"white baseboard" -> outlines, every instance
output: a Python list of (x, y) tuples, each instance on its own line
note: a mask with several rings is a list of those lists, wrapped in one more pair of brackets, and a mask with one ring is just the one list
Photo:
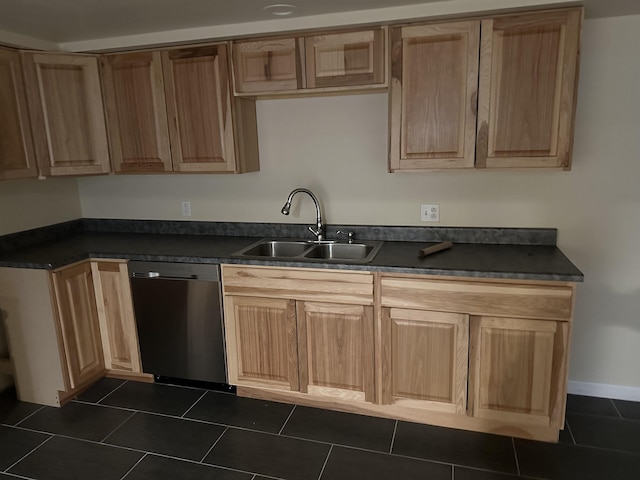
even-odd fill
[(622, 386), (584, 382), (568, 381), (568, 393), (572, 394), (615, 399), (635, 401), (640, 401), (640, 387)]

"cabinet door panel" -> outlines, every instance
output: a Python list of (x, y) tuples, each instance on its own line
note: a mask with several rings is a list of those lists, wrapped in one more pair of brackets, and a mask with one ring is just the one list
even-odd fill
[(98, 323), (93, 281), (90, 263), (86, 262), (72, 267), (66, 268), (53, 274), (62, 341), (67, 365), (69, 388), (73, 389), (87, 384), (103, 375), (104, 371), (104, 364)]
[(172, 170), (162, 68), (160, 52), (144, 52), (138, 53), (105, 56), (102, 60), (102, 69), (108, 120), (110, 144), (114, 170), (118, 173), (168, 172)]
[(127, 267), (126, 262), (92, 262), (91, 267), (94, 280), (98, 316), (100, 327), (106, 369), (134, 372), (142, 372), (137, 331), (134, 315)]
[(467, 315), (426, 311), (384, 308), (382, 312), (383, 378), (383, 404), (395, 404), (454, 413), (464, 413), (466, 408), (469, 321)]
[(0, 180), (33, 177), (37, 176), (36, 166), (32, 140), (31, 127), (29, 122), (22, 70), (19, 53), (11, 50), (0, 48), (0, 109), (0, 170)]
[(306, 393), (335, 396), (348, 399), (373, 402), (375, 395), (374, 383), (373, 328), (373, 309), (369, 306), (360, 306), (303, 302), (298, 302), (298, 347), (300, 359), (300, 390)]
[(474, 167), (476, 116), (476, 105), (480, 24), (474, 21), (460, 23), (396, 28), (392, 30), (392, 71), (390, 100), (391, 120), (390, 165), (391, 171), (430, 168), (457, 167)]
[(473, 415), (477, 417), (533, 424), (561, 426), (560, 412), (564, 410), (565, 355), (567, 346), (568, 325), (560, 322), (532, 320), (518, 320), (509, 318), (475, 317), (472, 323), (473, 346), (472, 365), (474, 390)]
[(162, 52), (162, 56), (173, 165), (174, 171), (185, 172), (234, 172), (236, 168), (236, 156), (233, 133), (233, 124), (226, 45), (176, 50)]
[(298, 365), (296, 339), (295, 301), (288, 300), (227, 296), (225, 300), (225, 318), (229, 379), (231, 384), (264, 386), (298, 391)]
[(580, 21), (580, 11), (572, 10), (558, 12), (500, 17), (482, 22), (481, 66), (479, 98), (478, 137), (478, 167), (569, 167), (571, 149)]
[(27, 53), (22, 57), (25, 61), (25, 76), (29, 98), (29, 106), (36, 147), (36, 154), (43, 175), (76, 175), (109, 173), (109, 157), (103, 105), (96, 57), (70, 54), (37, 54)]
[(302, 81), (300, 57), (298, 45), (295, 38), (286, 39), (271, 39), (243, 42), (234, 42), (233, 49), (236, 86), (236, 91), (240, 93), (251, 93), (303, 89)]
[(384, 83), (384, 52), (385, 32), (381, 29), (362, 31), (311, 36), (305, 38), (307, 88), (313, 88), (351, 86), (378, 84)]

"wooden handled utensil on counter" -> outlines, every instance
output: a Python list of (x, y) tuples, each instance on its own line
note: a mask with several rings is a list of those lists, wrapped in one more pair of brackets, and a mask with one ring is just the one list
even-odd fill
[(453, 245), (451, 241), (445, 241), (419, 250), (418, 255), (419, 258), (424, 257), (433, 253), (451, 248)]

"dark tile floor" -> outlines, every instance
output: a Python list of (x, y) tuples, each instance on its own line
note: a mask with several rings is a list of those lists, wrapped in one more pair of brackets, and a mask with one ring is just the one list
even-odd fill
[(275, 479), (298, 480), (393, 480), (513, 480), (518, 479), (575, 480), (640, 480), (640, 403), (569, 395), (566, 426), (558, 445), (315, 409), (236, 397), (230, 394), (191, 388), (104, 379), (61, 409), (17, 402), (11, 390), (0, 395), (0, 479), (75, 480), (193, 480), (258, 480)]

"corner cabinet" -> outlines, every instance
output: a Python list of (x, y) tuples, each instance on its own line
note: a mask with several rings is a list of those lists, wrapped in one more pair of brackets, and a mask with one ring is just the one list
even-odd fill
[(375, 397), (374, 366), (373, 276), (365, 272), (354, 272), (223, 265), (222, 269), (229, 381), (240, 389), (247, 388), (271, 392), (276, 395), (280, 392), (290, 392), (299, 398), (332, 399), (337, 397), (358, 403), (373, 402)]
[(97, 57), (90, 55), (52, 53), (22, 52), (28, 102), (35, 146), (35, 154), (42, 174), (46, 176), (104, 174), (110, 172), (108, 144)]
[(64, 361), (65, 378), (68, 384), (66, 390), (76, 390), (102, 377), (105, 371), (95, 297), (93, 279), (90, 263), (86, 262), (59, 270), (52, 273), (60, 335)]
[(0, 180), (37, 177), (36, 163), (31, 130), (31, 126), (28, 113), (21, 61), (19, 52), (7, 49), (0, 48), (0, 103), (1, 107), (0, 112), (0, 161)]
[(574, 113), (577, 88), (580, 26), (583, 12), (580, 8), (503, 16), (475, 21), (396, 27), (391, 28), (390, 136), (389, 169), (393, 171), (453, 168), (570, 168)]
[(142, 372), (142, 368), (138, 337), (133, 308), (127, 263), (125, 260), (101, 260), (91, 262), (91, 270), (94, 282), (94, 289), (105, 367), (109, 373), (114, 376), (118, 374), (123, 375), (127, 378), (134, 378)]
[(112, 377), (141, 381), (153, 381), (152, 375), (142, 373), (137, 333), (131, 300), (127, 264), (125, 260), (100, 259), (84, 261), (51, 271), (36, 269), (14, 268), (0, 268), (0, 304), (6, 313), (4, 317), (11, 361), (14, 369), (14, 378), (18, 400), (59, 407), (105, 375)]

